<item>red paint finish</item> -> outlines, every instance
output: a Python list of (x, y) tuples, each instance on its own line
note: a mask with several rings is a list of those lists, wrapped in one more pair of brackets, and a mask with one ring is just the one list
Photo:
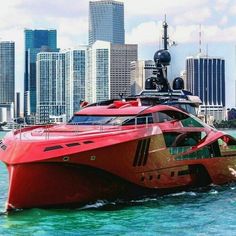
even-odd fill
[[(9, 191), (7, 209), (39, 207), (46, 207), (83, 204), (100, 199), (108, 199), (125, 198), (130, 196), (135, 197), (149, 193), (156, 193), (194, 186), (204, 186), (211, 183), (222, 184), (236, 180), (236, 140), (232, 137), (203, 124), (197, 127), (191, 126), (184, 127), (182, 121), (177, 119), (161, 122), (154, 119), (154, 123), (119, 126), (105, 125), (57, 125), (30, 127), (10, 133), (4, 139), (0, 145), (0, 160), (7, 164), (9, 172)], [(137, 102), (119, 102), (106, 106), (100, 106), (84, 108), (77, 114), (84, 115), (104, 115), (115, 116), (128, 115), (141, 116), (153, 114), (154, 118), (158, 112), (172, 111), (185, 116), (189, 115), (176, 108), (162, 105), (148, 107), (138, 106)], [(186, 138), (194, 136), (197, 133), (206, 135), (198, 138), (197, 143), (186, 146)], [(176, 140), (168, 141), (168, 133), (177, 138), (182, 135), (187, 135), (177, 142)]]

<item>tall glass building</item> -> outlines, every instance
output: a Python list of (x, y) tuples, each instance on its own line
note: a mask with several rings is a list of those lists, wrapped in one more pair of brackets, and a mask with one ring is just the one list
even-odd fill
[(200, 107), (200, 113), (206, 115), (206, 113), (211, 114), (217, 122), (225, 119), (225, 60), (221, 58), (216, 58), (205, 56), (199, 55), (196, 57), (190, 57), (186, 59), (186, 71), (187, 89), (195, 95), (199, 96), (202, 101), (202, 105)]
[(125, 96), (131, 95), (131, 83), (130, 68), (131, 62), (137, 60), (137, 45), (133, 44), (112, 44), (106, 41), (96, 41), (89, 50), (88, 55), (88, 76), (86, 86), (86, 99), (90, 102), (97, 102), (108, 99), (114, 99), (118, 98), (121, 93)]
[(36, 120), (37, 123), (45, 123), (49, 122), (51, 116), (59, 116), (65, 114), (65, 54), (56, 52), (42, 52), (37, 54), (36, 70), (37, 72), (36, 79), (37, 77), (36, 89), (37, 93), (36, 113), (37, 111)]
[(85, 82), (87, 74), (87, 46), (80, 46), (80, 47), (59, 52), (41, 52), (37, 54), (36, 69), (37, 73), (36, 74), (36, 92), (37, 96), (36, 105), (36, 118), (38, 123), (45, 123), (49, 122), (51, 117), (58, 117), (63, 115), (68, 121), (74, 113), (80, 109), (81, 100), (85, 100)]
[(0, 104), (10, 104), (14, 102), (15, 100), (15, 43), (10, 41), (0, 41)]
[(24, 85), (24, 116), (34, 116), (36, 112), (36, 59), (37, 53), (42, 51), (46, 52), (50, 52), (50, 51), (54, 52), (58, 51), (57, 46), (57, 34), (56, 30), (35, 30), (27, 29), (24, 31), (25, 39), (25, 62)]
[(107, 41), (116, 44), (125, 44), (124, 16), (124, 4), (121, 2), (110, 0), (103, 0), (101, 1), (90, 1), (89, 4), (89, 45), (91, 46), (94, 42), (98, 40)]
[(66, 110), (66, 114), (67, 120), (72, 117), (72, 116), (75, 112), (80, 110), (80, 105), (81, 101), (85, 100), (85, 82), (87, 75), (87, 46), (82, 46), (75, 49), (72, 49), (65, 51), (65, 94)]

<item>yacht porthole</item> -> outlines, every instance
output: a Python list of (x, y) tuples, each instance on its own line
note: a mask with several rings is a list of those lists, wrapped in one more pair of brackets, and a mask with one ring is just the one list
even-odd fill
[(64, 156), (66, 157), (63, 157), (63, 161), (66, 161), (64, 162), (69, 161), (70, 158), (68, 156)]

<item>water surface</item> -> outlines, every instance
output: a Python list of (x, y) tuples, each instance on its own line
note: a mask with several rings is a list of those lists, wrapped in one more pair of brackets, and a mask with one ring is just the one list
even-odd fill
[[(125, 235), (129, 236), (154, 235), (197, 235), (201, 236), (206, 235), (236, 235), (236, 184), (231, 184), (224, 186), (211, 186), (207, 188), (195, 189), (188, 192), (181, 192), (160, 197), (146, 198), (140, 200), (125, 202), (110, 202), (98, 201), (93, 204), (77, 209), (52, 209), (46, 210), (40, 209), (20, 210), (6, 215), (4, 208), (7, 194), (8, 179), (6, 167), (1, 162), (0, 167), (0, 235), (85, 235)], [(236, 131), (229, 130), (228, 132), (236, 135)], [(0, 136), (4, 134), (0, 133)]]

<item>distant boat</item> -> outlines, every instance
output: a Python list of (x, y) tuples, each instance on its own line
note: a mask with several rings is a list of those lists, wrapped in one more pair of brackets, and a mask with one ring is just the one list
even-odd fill
[(6, 126), (1, 126), (0, 129), (0, 131), (11, 131), (12, 129)]

